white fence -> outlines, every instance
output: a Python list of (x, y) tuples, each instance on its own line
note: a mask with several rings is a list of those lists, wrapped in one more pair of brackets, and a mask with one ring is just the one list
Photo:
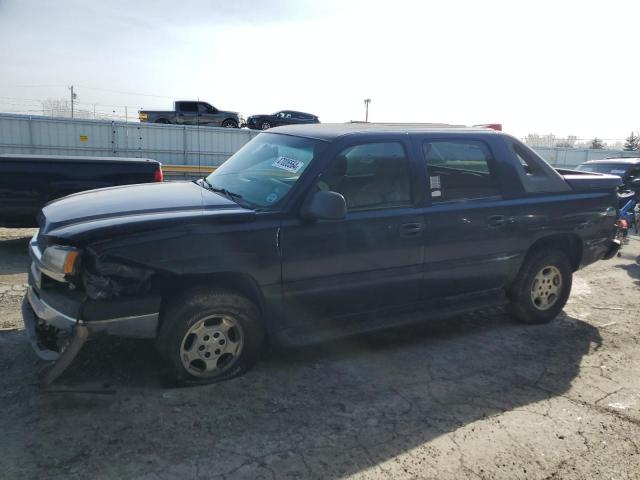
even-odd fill
[(557, 167), (565, 167), (569, 168), (574, 167), (588, 160), (602, 159), (610, 157), (640, 157), (640, 152), (636, 151), (632, 151), (597, 149), (583, 149), (552, 147), (531, 147), (548, 162)]
[(245, 129), (231, 129), (200, 126), (165, 125), (127, 122), (114, 122), (95, 120), (56, 118), (37, 116), (0, 114), (0, 153), (134, 157), (151, 158), (170, 165), (199, 165), (218, 166), (258, 133)]
[[(142, 123), (43, 117), (0, 113), (0, 153), (137, 157), (149, 158), (161, 161), (164, 165), (218, 166), (259, 132), (246, 129), (229, 129), (201, 126), (163, 125)], [(553, 166), (573, 167), (587, 160), (621, 156), (631, 157), (640, 156), (640, 152), (628, 152), (617, 150), (598, 150), (566, 148), (532, 147)]]

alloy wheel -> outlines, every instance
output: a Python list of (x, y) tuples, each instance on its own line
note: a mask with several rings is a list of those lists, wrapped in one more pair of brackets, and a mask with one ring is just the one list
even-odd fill
[(242, 350), (244, 337), (240, 324), (232, 316), (221, 314), (207, 315), (195, 323), (186, 333), (181, 344), (180, 358), (185, 369), (192, 375), (198, 377), (209, 377), (217, 375), (230, 368), (238, 359)]
[(562, 287), (562, 274), (558, 268), (550, 265), (542, 268), (535, 276), (531, 287), (531, 299), (534, 306), (540, 310), (547, 310), (555, 304), (561, 295)]

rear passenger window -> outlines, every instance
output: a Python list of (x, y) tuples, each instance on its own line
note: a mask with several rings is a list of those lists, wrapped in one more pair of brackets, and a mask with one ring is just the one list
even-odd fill
[(195, 102), (184, 102), (180, 104), (180, 110), (184, 112), (194, 112), (194, 113), (198, 111), (198, 104)]
[(449, 141), (437, 140), (424, 142), (423, 149), (429, 172), (429, 186), (433, 203), (470, 200), (480, 198), (500, 196), (498, 184), (490, 169), (492, 158), (490, 150), (484, 142), (472, 140), (455, 140)]
[(343, 150), (321, 176), (317, 185), (319, 190), (328, 190), (340, 193), (344, 196), (349, 210), (388, 208), (411, 204), (411, 195), (409, 162), (403, 146), (396, 142), (387, 142), (356, 145)]

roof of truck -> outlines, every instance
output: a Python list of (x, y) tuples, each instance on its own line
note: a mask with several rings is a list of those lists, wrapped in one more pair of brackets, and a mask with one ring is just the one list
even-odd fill
[(350, 123), (331, 124), (329, 123), (317, 124), (291, 125), (273, 128), (267, 132), (274, 133), (292, 135), (325, 140), (331, 140), (346, 135), (373, 133), (407, 133), (411, 132), (418, 133), (457, 133), (466, 132), (473, 133), (502, 134), (502, 132), (487, 128), (442, 124), (381, 123), (375, 123), (354, 122)]

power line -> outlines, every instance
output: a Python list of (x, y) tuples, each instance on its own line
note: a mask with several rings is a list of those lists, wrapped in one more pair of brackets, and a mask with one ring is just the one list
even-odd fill
[(113, 90), (100, 88), (83, 86), (84, 85), (78, 85), (78, 87), (91, 90), (109, 92), (107, 93), (112, 93), (124, 95), (139, 96), (159, 98), (168, 99), (172, 99), (175, 97), (168, 96), (149, 94), (138, 93), (117, 91)]

